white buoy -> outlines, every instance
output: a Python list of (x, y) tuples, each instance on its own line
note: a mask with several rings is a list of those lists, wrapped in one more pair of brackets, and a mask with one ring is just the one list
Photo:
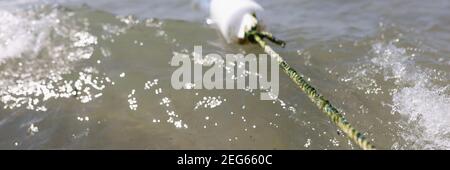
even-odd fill
[(210, 6), (210, 20), (213, 22), (211, 23), (217, 26), (221, 33), (228, 43), (239, 42), (245, 39), (245, 32), (249, 30), (258, 24), (258, 20), (253, 16), (258, 12), (263, 11), (263, 8), (253, 0), (212, 0)]

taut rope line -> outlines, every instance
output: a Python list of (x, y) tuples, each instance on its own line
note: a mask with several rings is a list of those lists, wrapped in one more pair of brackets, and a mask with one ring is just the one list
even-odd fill
[(281, 68), (301, 90), (307, 94), (311, 101), (332, 120), (347, 136), (350, 139), (354, 142), (361, 148), (365, 150), (374, 150), (375, 146), (373, 145), (366, 139), (362, 133), (355, 129), (335, 107), (327, 100), (312, 86), (301, 76), (277, 53), (262, 39), (266, 38), (278, 45), (285, 46), (285, 42), (277, 39), (267, 32), (260, 32), (255, 27), (248, 31), (247, 31), (245, 35), (247, 40), (253, 43), (257, 43), (268, 54), (272, 57), (276, 59), (278, 63)]

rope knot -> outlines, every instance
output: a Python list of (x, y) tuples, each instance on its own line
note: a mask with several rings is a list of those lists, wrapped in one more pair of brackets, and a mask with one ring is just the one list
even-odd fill
[[(245, 32), (245, 39), (254, 44), (259, 43), (258, 40), (259, 39), (264, 40), (262, 39), (267, 39), (275, 44), (279, 45), (284, 48), (286, 44), (286, 42), (275, 37), (270, 32), (264, 31), (263, 30), (258, 22), (257, 22), (252, 27)], [(255, 13), (252, 16), (255, 21), (258, 21), (258, 20)]]

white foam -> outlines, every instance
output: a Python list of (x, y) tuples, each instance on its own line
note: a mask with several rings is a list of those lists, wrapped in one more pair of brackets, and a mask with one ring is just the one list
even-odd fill
[(394, 111), (408, 117), (408, 122), (411, 123), (418, 122), (418, 126), (403, 135), (405, 139), (411, 142), (414, 142), (417, 148), (424, 149), (450, 149), (450, 142), (449, 138), (450, 132), (450, 113), (448, 112), (450, 109), (450, 96), (443, 94), (446, 90), (442, 88), (429, 88), (418, 84), (413, 87), (406, 87), (393, 94)]
[(104, 79), (108, 78), (101, 75), (94, 69), (89, 67), (83, 68), (78, 77), (74, 80), (63, 79), (63, 75), (70, 74), (73, 70), (76, 63), (91, 57), (93, 53), (97, 38), (89, 33), (79, 21), (69, 12), (56, 8), (45, 6), (12, 12), (0, 10), (0, 47), (0, 65), (2, 65), (2, 70), (0, 73), (0, 101), (3, 105), (3, 108), (13, 109), (23, 107), (30, 110), (43, 111), (47, 110), (44, 104), (49, 99), (67, 98), (76, 96), (79, 101), (83, 103), (90, 102), (94, 96), (93, 91), (102, 91), (105, 87)]
[(36, 20), (33, 20), (26, 17), (19, 16), (9, 12), (5, 11), (0, 11), (0, 18), (2, 18), (0, 21), (0, 62), (6, 58), (18, 57), (27, 52), (30, 53), (36, 53), (41, 47), (45, 45), (44, 39), (45, 39), (49, 32), (49, 29), (53, 24), (49, 18), (44, 18)]
[(393, 112), (399, 113), (407, 118), (407, 123), (414, 129), (404, 129), (407, 130), (400, 135), (415, 148), (422, 149), (450, 149), (450, 97), (448, 87), (442, 87), (432, 83), (436, 76), (431, 72), (427, 72), (426, 69), (419, 66), (414, 62), (413, 57), (407, 54), (405, 49), (396, 47), (393, 43), (386, 44), (378, 43), (373, 45), (372, 49), (377, 56), (370, 61), (377, 66), (381, 67), (385, 80), (393, 80), (396, 86), (392, 91)]

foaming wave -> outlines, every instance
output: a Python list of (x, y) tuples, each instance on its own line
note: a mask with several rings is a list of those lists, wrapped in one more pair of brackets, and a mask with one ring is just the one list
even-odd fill
[(97, 96), (101, 96), (100, 91), (105, 88), (106, 84), (111, 82), (109, 78), (100, 73), (95, 69), (91, 67), (82, 68), (78, 75), (74, 75), (75, 79), (71, 80), (63, 77), (64, 75), (71, 74), (76, 64), (91, 57), (94, 51), (94, 47), (97, 43), (97, 38), (89, 33), (87, 29), (87, 22), (75, 17), (74, 13), (62, 8), (51, 6), (43, 6), (25, 10), (18, 10), (14, 12), (0, 11), (0, 33), (0, 66), (1, 70), (0, 75), (0, 101), (4, 108), (12, 109), (22, 107), (32, 110), (41, 111), (46, 111), (45, 102), (50, 99), (65, 98), (74, 97), (83, 103), (87, 103)]
[(51, 16), (47, 16), (43, 18), (35, 20), (30, 18), (26, 16), (21, 16), (10, 12), (4, 11), (0, 11), (0, 18), (2, 18), (0, 21), (0, 62), (3, 62), (5, 58), (16, 57), (20, 57), (23, 53), (36, 54), (45, 44), (44, 40), (48, 36), (49, 30), (54, 23), (55, 19), (50, 19)]
[(433, 83), (439, 77), (433, 72), (429, 71), (425, 68), (419, 66), (415, 61), (415, 55), (408, 55), (406, 49), (397, 47), (394, 42), (386, 43), (377, 43), (372, 46), (372, 51), (376, 56), (371, 59), (371, 63), (380, 68), (386, 82), (392, 79), (396, 87), (390, 90), (392, 97), (392, 109), (393, 113), (399, 113), (407, 118), (405, 129), (400, 134), (409, 144), (412, 148), (421, 149), (450, 149), (450, 115), (448, 111), (450, 108), (450, 97), (448, 94), (448, 86), (442, 87)]
[(372, 44), (369, 55), (365, 57), (357, 63), (341, 81), (350, 83), (359, 90), (364, 91), (366, 95), (385, 95), (385, 91), (392, 97), (391, 114), (400, 114), (403, 118), (397, 122), (397, 127), (401, 129), (398, 135), (407, 143), (400, 147), (397, 142), (391, 147), (395, 149), (450, 149), (450, 112), (450, 87), (446, 85), (449, 80), (446, 73), (435, 69), (431, 69), (421, 65), (417, 61), (424, 57), (417, 54), (418, 48), (404, 48), (398, 47), (399, 39), (388, 42), (380, 42)]
[(435, 87), (435, 88), (426, 87), (420, 84), (417, 84), (413, 87), (405, 87), (393, 94), (393, 101), (394, 105), (393, 110), (403, 115), (408, 116), (408, 122), (413, 123), (417, 122), (418, 126), (416, 126), (402, 135), (407, 141), (411, 142), (414, 148), (423, 149), (450, 149), (450, 115), (448, 111), (450, 108), (450, 96), (445, 94), (446, 88)]

